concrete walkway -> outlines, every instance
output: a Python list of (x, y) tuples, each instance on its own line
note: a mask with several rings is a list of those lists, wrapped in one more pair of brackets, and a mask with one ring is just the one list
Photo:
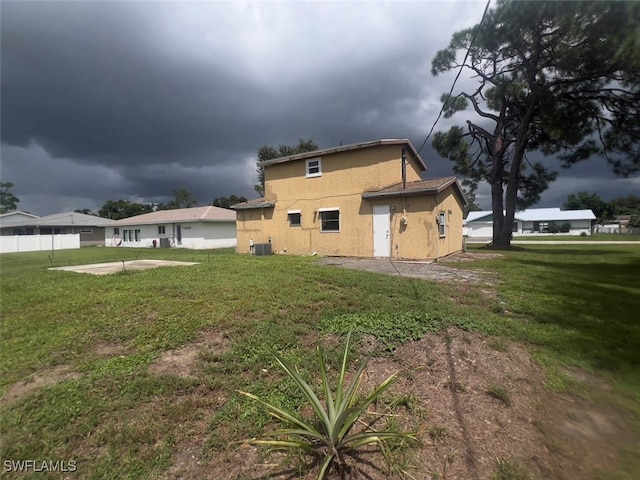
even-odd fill
[(144, 270), (155, 268), (171, 266), (186, 266), (197, 265), (197, 262), (185, 262), (145, 259), (147, 260), (139, 260), (115, 262), (73, 266), (49, 268), (48, 270), (54, 270), (69, 271), (79, 273), (85, 273), (97, 275), (107, 275), (125, 271)]
[[(418, 278), (437, 281), (450, 281), (462, 283), (485, 284), (491, 284), (495, 281), (491, 273), (479, 270), (466, 270), (453, 268), (431, 261), (408, 261), (388, 259), (374, 259), (346, 257), (325, 257), (318, 260), (318, 264), (372, 272), (396, 276)], [(483, 253), (459, 254), (452, 256), (449, 261), (456, 261), (453, 257), (464, 256), (468, 258), (486, 258)], [(489, 254), (494, 257), (497, 255)]]

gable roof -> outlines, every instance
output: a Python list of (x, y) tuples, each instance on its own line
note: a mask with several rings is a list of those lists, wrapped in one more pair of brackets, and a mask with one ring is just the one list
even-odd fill
[(24, 226), (78, 226), (95, 227), (106, 226), (112, 224), (112, 220), (92, 215), (89, 215), (76, 212), (65, 212), (41, 217), (37, 217), (32, 219), (19, 222), (19, 225)]
[(168, 210), (160, 210), (153, 212), (114, 221), (113, 226), (138, 225), (149, 224), (172, 223), (205, 222), (218, 222), (231, 221), (235, 222), (236, 218), (236, 211), (213, 206), (198, 207)]
[[(515, 212), (515, 220), (528, 222), (533, 221), (557, 221), (580, 220), (593, 220), (596, 218), (591, 209), (581, 210), (562, 210), (559, 208), (556, 207), (552, 208), (528, 209)], [(464, 223), (482, 220), (493, 215), (493, 211), (475, 211), (469, 213)], [(483, 221), (492, 221), (490, 218)]]
[(341, 146), (297, 154), (295, 155), (258, 162), (258, 166), (261, 167), (294, 161), (330, 155), (337, 153), (363, 149), (387, 145), (399, 145), (407, 147), (411, 156), (416, 160), (422, 172), (427, 169), (426, 164), (408, 138), (403, 139), (384, 139)]
[(384, 188), (379, 190), (363, 192), (362, 198), (366, 199), (390, 197), (404, 196), (435, 195), (440, 193), (450, 186), (453, 186), (456, 191), (459, 195), (464, 204), (466, 204), (466, 200), (461, 187), (455, 176), (443, 177), (411, 182), (404, 184), (401, 182)]
[(13, 211), (0, 215), (0, 224), (4, 225), (8, 225), (10, 224), (14, 225), (17, 223), (27, 221), (33, 219), (38, 218), (38, 216), (26, 212), (20, 211)]

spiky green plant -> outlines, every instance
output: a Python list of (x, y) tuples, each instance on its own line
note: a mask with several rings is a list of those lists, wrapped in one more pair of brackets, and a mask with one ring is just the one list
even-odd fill
[(340, 473), (346, 465), (345, 454), (356, 451), (360, 447), (372, 444), (379, 444), (390, 438), (416, 439), (415, 434), (406, 432), (384, 431), (365, 431), (352, 434), (353, 427), (371, 404), (398, 379), (398, 373), (391, 375), (362, 400), (357, 395), (369, 357), (362, 362), (355, 375), (353, 382), (346, 389), (345, 380), (348, 365), (351, 331), (347, 336), (344, 353), (335, 392), (331, 391), (328, 380), (326, 364), (321, 345), (317, 347), (318, 359), (324, 396), (325, 400), (324, 405), (309, 385), (291, 364), (278, 355), (274, 355), (277, 362), (293, 380), (311, 406), (315, 416), (315, 423), (307, 422), (298, 415), (267, 402), (248, 392), (238, 391), (243, 395), (260, 403), (271, 415), (284, 423), (287, 427), (265, 433), (261, 437), (245, 440), (246, 444), (265, 445), (280, 449), (300, 449), (313, 452), (322, 459), (318, 472), (317, 479), (323, 479), (333, 464)]

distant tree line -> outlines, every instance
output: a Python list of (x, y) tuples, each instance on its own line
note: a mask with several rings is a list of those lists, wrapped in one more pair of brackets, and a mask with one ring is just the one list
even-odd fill
[(631, 217), (629, 224), (630, 227), (640, 227), (640, 197), (632, 194), (614, 199), (609, 202), (602, 200), (598, 194), (581, 191), (576, 194), (572, 194), (568, 196), (567, 200), (563, 205), (563, 209), (568, 210), (591, 209), (597, 218), (597, 222), (602, 224), (609, 220), (613, 220), (618, 215), (630, 215)]
[[(319, 148), (318, 144), (312, 139), (305, 140), (300, 138), (297, 145), (292, 146), (286, 145), (281, 145), (277, 148), (272, 146), (265, 145), (259, 148), (257, 154), (257, 163), (278, 158), (285, 157), (312, 151), (318, 150)], [(256, 171), (258, 178), (258, 182), (254, 187), (255, 190), (259, 195), (264, 196), (265, 192), (264, 166), (257, 166)]]
[(17, 210), (17, 204), (21, 201), (10, 191), (14, 184), (10, 182), (0, 182), (0, 214), (4, 214), (13, 211)]
[[(194, 195), (190, 192), (183, 188), (171, 190), (174, 198), (167, 203), (137, 203), (122, 199), (118, 200), (107, 200), (96, 213), (88, 209), (77, 209), (76, 212), (117, 220), (160, 210), (167, 210), (187, 208), (193, 207), (197, 205), (197, 201)], [(239, 203), (246, 202), (247, 198), (233, 194), (228, 197), (224, 196), (216, 197), (210, 205), (225, 208), (229, 208), (233, 205)]]

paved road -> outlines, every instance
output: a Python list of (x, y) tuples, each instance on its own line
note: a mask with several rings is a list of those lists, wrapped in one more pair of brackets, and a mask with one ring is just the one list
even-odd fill
[[(584, 245), (582, 244), (591, 245), (640, 245), (640, 241), (595, 241), (585, 240), (581, 241), (561, 240), (512, 240), (511, 245), (524, 245), (528, 244), (535, 245), (542, 245), (546, 244), (555, 245)], [(466, 244), (487, 244), (491, 242), (492, 238), (466, 238)]]

